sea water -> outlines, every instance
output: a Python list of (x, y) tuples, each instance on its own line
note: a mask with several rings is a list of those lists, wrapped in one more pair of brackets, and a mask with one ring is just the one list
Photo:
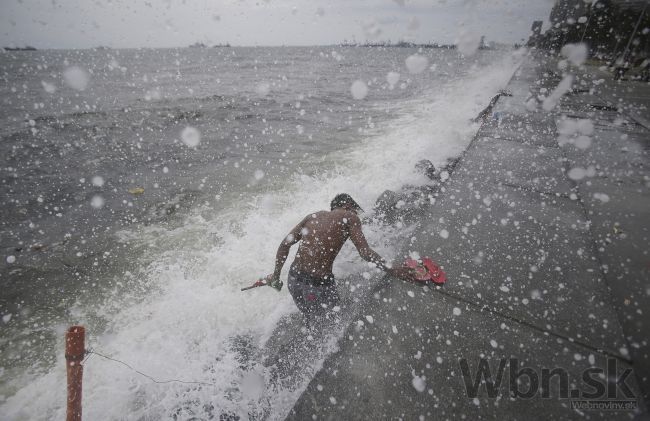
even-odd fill
[[(347, 191), (366, 209), (365, 220), (372, 221), (373, 203), (382, 192), (429, 182), (414, 166), (424, 158), (439, 166), (465, 149), (479, 126), (470, 120), (504, 87), (518, 66), (519, 54), (511, 51), (480, 51), (472, 58), (444, 49), (331, 47), (215, 48), (11, 52), (0, 55), (2, 212), (1, 233), (5, 265), (1, 270), (0, 411), (3, 419), (62, 419), (65, 411), (65, 374), (63, 334), (71, 323), (87, 326), (87, 348), (120, 360), (157, 380), (179, 380), (205, 383), (157, 383), (116, 362), (90, 354), (84, 372), (84, 416), (88, 419), (283, 419), (328, 354), (335, 352), (345, 326), (320, 339), (304, 329), (288, 292), (262, 288), (241, 293), (240, 288), (273, 271), (276, 248), (288, 231), (308, 213), (327, 208), (333, 195)], [(408, 226), (366, 223), (364, 230), (372, 247), (389, 260), (400, 260), (412, 230)], [(291, 341), (302, 341), (308, 352), (294, 371), (278, 372), (264, 351), (285, 324)], [(348, 243), (333, 268), (341, 289), (355, 290), (356, 280), (376, 283), (375, 275)]]

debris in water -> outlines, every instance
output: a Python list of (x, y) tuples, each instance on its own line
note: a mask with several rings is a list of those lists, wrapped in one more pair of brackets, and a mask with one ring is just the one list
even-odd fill
[(136, 187), (128, 190), (128, 192), (135, 195), (139, 195), (144, 193), (145, 189), (141, 187)]

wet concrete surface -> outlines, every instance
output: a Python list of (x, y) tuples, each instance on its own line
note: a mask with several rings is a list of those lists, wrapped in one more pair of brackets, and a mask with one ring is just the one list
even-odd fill
[[(329, 358), (294, 407), (287, 419), (646, 419), (650, 366), (649, 352), (650, 322), (644, 312), (650, 307), (648, 240), (650, 208), (647, 129), (623, 112), (626, 108), (607, 109), (609, 99), (598, 96), (599, 90), (569, 93), (552, 112), (541, 111), (535, 98), (543, 87), (551, 91), (559, 79), (541, 77), (553, 63), (529, 57), (508, 85), (513, 97), (500, 98), (491, 120), (483, 126), (434, 203), (419, 211), (417, 227), (404, 254), (414, 250), (441, 263), (450, 278), (443, 288), (411, 284), (386, 278), (381, 282), (339, 344), (341, 350)], [(613, 399), (598, 393), (584, 380), (585, 370), (602, 371), (603, 378), (613, 382), (626, 370), (632, 370), (625, 382), (634, 396), (627, 396), (622, 385), (609, 384), (606, 391), (618, 393), (613, 400), (637, 402), (638, 410), (586, 410), (571, 406), (581, 399)], [(474, 397), (470, 386), (482, 358), (490, 366), (493, 381), (503, 360), (505, 374), (495, 396), (490, 397), (485, 383)], [(568, 395), (562, 393), (556, 376), (546, 389), (522, 397), (544, 370), (561, 369), (569, 375)], [(588, 68), (578, 80), (594, 80)], [(464, 377), (462, 360), (466, 361), (470, 376)], [(575, 130), (566, 130), (566, 120), (570, 119)]]

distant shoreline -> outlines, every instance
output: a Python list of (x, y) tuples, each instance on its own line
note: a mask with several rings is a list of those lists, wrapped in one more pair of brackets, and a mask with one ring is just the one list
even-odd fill
[[(332, 48), (342, 47), (349, 48), (411, 48), (434, 49), (445, 49), (450, 50), (457, 49), (457, 45), (449, 44), (425, 43), (411, 43), (402, 42), (398, 43), (360, 43), (356, 44), (350, 43), (311, 45), (232, 45), (228, 43), (210, 46), (193, 44), (188, 46), (135, 47), (112, 47), (102, 46), (83, 48), (38, 48), (30, 46), (20, 47), (2, 47), (3, 52), (42, 51), (93, 51), (130, 50), (178, 49), (205, 49), (207, 50), (225, 48), (321, 48), (319, 47)], [(496, 43), (491, 46), (483, 46), (478, 49), (485, 50), (497, 50), (516, 47), (516, 44), (508, 44)]]

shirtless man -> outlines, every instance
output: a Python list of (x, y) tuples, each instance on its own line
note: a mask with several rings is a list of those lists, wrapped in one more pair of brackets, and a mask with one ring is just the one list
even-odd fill
[(301, 241), (300, 245), (290, 269), (288, 280), (288, 288), (297, 306), (309, 320), (315, 316), (329, 318), (332, 309), (340, 303), (332, 270), (334, 260), (349, 237), (363, 259), (374, 264), (392, 276), (413, 281), (413, 269), (402, 267), (394, 268), (388, 265), (384, 259), (369, 246), (361, 228), (361, 222), (356, 212), (363, 210), (348, 194), (343, 193), (336, 196), (331, 203), (331, 211), (320, 211), (307, 216), (291, 230), (277, 250), (274, 273), (265, 278), (266, 282), (273, 285), (280, 281), (281, 270), (287, 258), (291, 246)]

